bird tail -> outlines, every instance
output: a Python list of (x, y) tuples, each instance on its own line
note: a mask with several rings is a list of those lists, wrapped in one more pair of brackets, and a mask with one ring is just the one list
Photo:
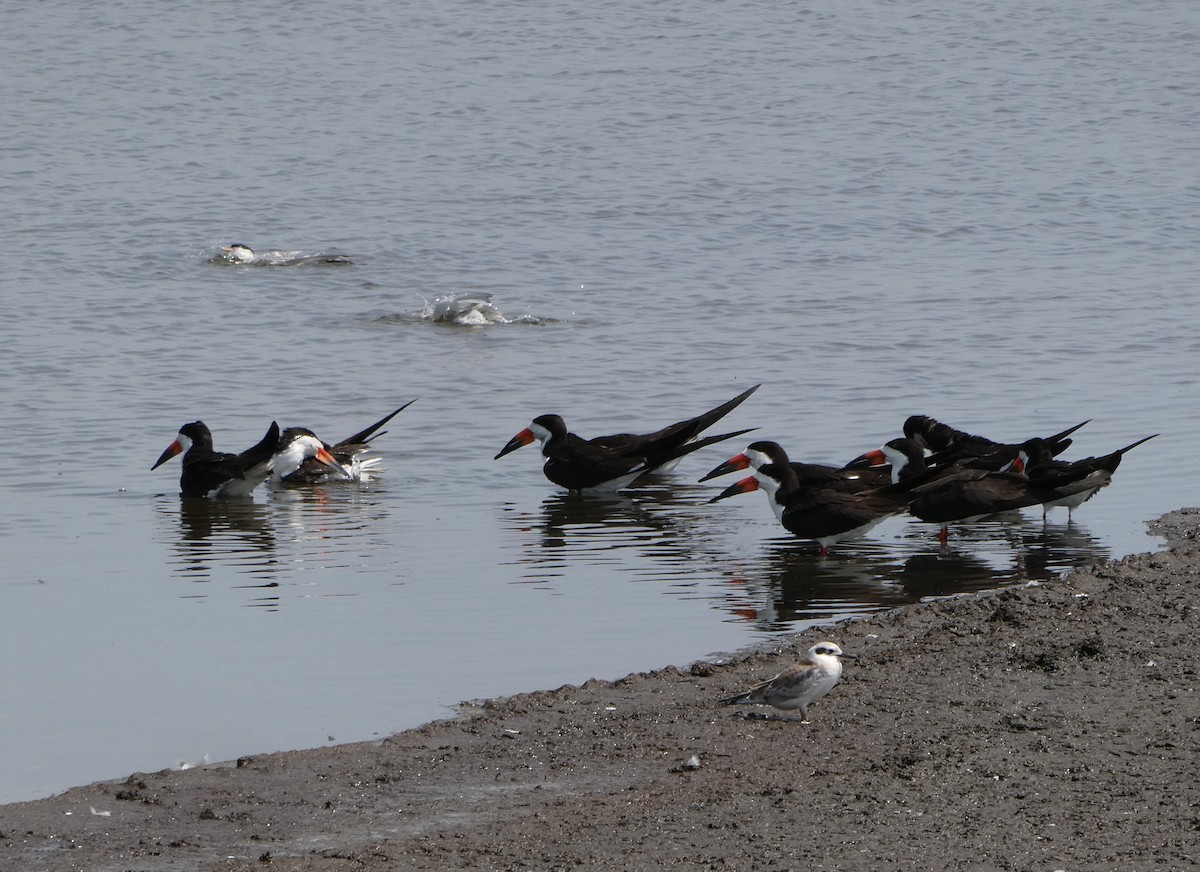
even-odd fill
[(417, 400), (414, 398), (383, 418), (367, 427), (363, 430), (343, 440), (338, 445), (340, 446), (345, 445), (366, 444), (374, 435), (383, 435), (375, 433), (386, 424), (394, 417)]
[(243, 471), (270, 461), (279, 447), (280, 431), (277, 423), (273, 421), (264, 437), (257, 444), (238, 455), (238, 464)]
[(1045, 438), (1045, 442), (1049, 445), (1052, 456), (1057, 456), (1063, 452), (1072, 444), (1073, 440), (1066, 438), (1085, 425), (1090, 422), (1090, 418), (1080, 423), (1051, 436)]
[(645, 463), (630, 472), (638, 473), (647, 472), (677, 460), (695, 451), (715, 443), (737, 437), (753, 431), (758, 428), (747, 428), (728, 433), (708, 436), (676, 446), (669, 450), (656, 453), (648, 457)]

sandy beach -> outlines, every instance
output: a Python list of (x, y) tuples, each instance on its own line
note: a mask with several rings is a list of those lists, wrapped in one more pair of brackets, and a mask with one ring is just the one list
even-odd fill
[[(56, 797), (0, 807), (0, 869), (26, 872), (180, 870), (595, 869), (875, 869), (1164, 870), (1194, 868), (1200, 853), (1200, 700), (1197, 696), (1200, 616), (1200, 510), (1187, 509), (1155, 522), (1168, 549), (1076, 571), (1057, 582), (919, 605), (805, 632), (776, 649), (744, 653), (725, 659), (464, 706), (463, 715), (374, 742), (252, 757), (190, 770), (132, 774), (128, 779), (76, 788)], [(800, 721), (798, 713), (761, 717), (758, 707), (721, 707), (717, 701), (796, 662), (799, 652), (826, 638), (860, 657), (847, 663), (842, 682)]]

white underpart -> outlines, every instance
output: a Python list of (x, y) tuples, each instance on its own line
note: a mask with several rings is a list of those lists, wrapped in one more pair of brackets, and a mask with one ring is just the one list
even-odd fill
[[(317, 439), (311, 436), (304, 435), (295, 439), (284, 449), (276, 453), (273, 459), (272, 481), (277, 481), (299, 469), (306, 459), (316, 456), (319, 450), (323, 448), (323, 444)], [(350, 472), (344, 469), (345, 475), (350, 476)], [(330, 473), (336, 474), (331, 468)]]
[(842, 533), (831, 536), (823, 537), (813, 540), (823, 547), (828, 548), (837, 543), (842, 541), (860, 538), (864, 536), (889, 517), (891, 517), (895, 514), (900, 514), (899, 510), (891, 515), (882, 516), (861, 526)]
[(1108, 485), (1111, 481), (1111, 474), (1106, 471), (1097, 470), (1084, 478), (1067, 486), (1074, 491), (1058, 499), (1043, 504), (1045, 509), (1056, 507), (1067, 507), (1069, 512), (1089, 499), (1102, 488)]
[(644, 471), (638, 471), (620, 476), (592, 487), (587, 488), (588, 493), (613, 493), (628, 488), (637, 479), (644, 474)]
[(282, 450), (275, 454), (272, 479), (277, 480), (294, 472), (299, 468), (307, 457), (315, 456), (317, 449), (322, 446), (311, 437), (303, 436), (293, 440)]
[[(824, 674), (831, 688), (839, 680), (842, 672), (842, 664), (840, 657), (843, 653), (839, 646), (829, 643), (821, 643), (810, 648), (807, 654), (808, 660), (817, 666)], [(834, 653), (817, 653), (818, 648), (831, 648)]]
[(881, 449), (891, 466), (891, 477), (892, 483), (898, 483), (900, 479), (900, 475), (903, 469), (909, 462), (907, 456), (902, 452), (885, 445)]
[(655, 473), (670, 473), (676, 468), (683, 459), (683, 455), (682, 455), (655, 467), (651, 470)]
[(240, 497), (248, 496), (271, 475), (272, 462), (270, 461), (246, 471), (245, 479), (232, 479), (224, 483), (215, 492), (222, 496)]
[(759, 488), (766, 494), (769, 503), (778, 520), (781, 524), (785, 506), (776, 499), (780, 486), (780, 482), (770, 476), (761, 473), (756, 466), (754, 476), (758, 482)]

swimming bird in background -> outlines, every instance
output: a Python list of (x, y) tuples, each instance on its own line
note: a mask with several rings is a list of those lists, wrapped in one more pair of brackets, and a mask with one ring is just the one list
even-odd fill
[(498, 306), (492, 302), (490, 293), (475, 293), (471, 294), (445, 295), (436, 296), (431, 300), (425, 300), (425, 306), (419, 316), (423, 320), (438, 322), (447, 322), (467, 326), (484, 326), (495, 323), (510, 323)]
[(194, 421), (181, 427), (175, 439), (162, 453), (151, 469), (155, 469), (178, 454), (183, 454), (180, 486), (184, 497), (247, 496), (270, 476), (273, 468), (273, 460), (279, 444), (280, 429), (274, 421), (260, 442), (238, 455), (214, 451), (211, 430), (201, 421)]
[[(1021, 445), (1017, 443), (1001, 443), (986, 437), (972, 434), (954, 428), (928, 416), (914, 415), (907, 418), (903, 426), (904, 437), (914, 440), (924, 449), (936, 456), (936, 463), (941, 466), (958, 461), (981, 469), (999, 470), (1011, 463), (1016, 457)], [(1060, 454), (1073, 443), (1069, 436), (1089, 422), (1085, 421), (1042, 439), (1053, 456)]]
[(571, 491), (580, 492), (586, 489), (617, 490), (626, 487), (642, 474), (654, 471), (669, 472), (683, 456), (710, 444), (748, 433), (752, 428), (701, 438), (700, 434), (734, 409), (761, 386), (756, 385), (735, 398), (701, 415), (668, 426), (656, 432), (640, 435), (626, 433), (585, 439), (569, 432), (562, 417), (550, 414), (539, 416), (511, 439), (493, 459), (498, 459), (536, 440), (541, 443), (543, 456), (547, 459), (542, 469), (549, 480)]
[(800, 663), (757, 685), (744, 692), (721, 699), (723, 705), (746, 704), (766, 704), (785, 711), (800, 709), (802, 722), (808, 722), (807, 707), (823, 697), (839, 682), (842, 671), (841, 658), (856, 659), (854, 655), (844, 652), (835, 642), (823, 641), (809, 648)]
[(291, 450), (284, 450), (283, 439), (292, 429), (317, 438), (313, 432), (304, 428), (287, 428), (281, 438), (281, 448), (275, 459), (273, 479), (288, 484), (318, 484), (333, 480), (364, 481), (364, 473), (369, 473), (382, 459), (374, 457), (364, 459), (360, 456), (372, 447), (370, 441), (387, 431), (377, 432), (394, 417), (413, 403), (414, 399), (360, 431), (332, 445), (317, 439), (322, 446), (335, 460), (337, 468), (332, 467), (315, 456), (304, 452), (301, 443), (296, 443)]
[(220, 246), (220, 259), (236, 264), (266, 266), (293, 266), (309, 264), (347, 265), (353, 262), (348, 256), (337, 254), (318, 254), (306, 255), (299, 251), (272, 250), (256, 252), (247, 245), (240, 243), (234, 243), (228, 246)]
[(1071, 461), (1055, 460), (1052, 455), (1052, 449), (1044, 440), (1036, 439), (1030, 440), (1023, 446), (1021, 458), (1025, 473), (1032, 485), (1054, 494), (1054, 498), (1042, 503), (1044, 518), (1051, 507), (1067, 507), (1068, 519), (1072, 517), (1073, 509), (1090, 499), (1101, 489), (1109, 484), (1125, 453), (1160, 434), (1152, 434), (1106, 455)]

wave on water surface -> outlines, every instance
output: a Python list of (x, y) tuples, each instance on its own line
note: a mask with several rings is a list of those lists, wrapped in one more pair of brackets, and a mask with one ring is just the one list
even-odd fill
[(496, 324), (535, 324), (554, 323), (555, 319), (526, 314), (510, 318), (493, 302), (489, 293), (440, 295), (429, 299), (422, 298), (424, 303), (423, 308), (408, 313), (384, 315), (377, 319), (383, 322), (405, 322), (416, 321), (474, 327), (481, 327)]

